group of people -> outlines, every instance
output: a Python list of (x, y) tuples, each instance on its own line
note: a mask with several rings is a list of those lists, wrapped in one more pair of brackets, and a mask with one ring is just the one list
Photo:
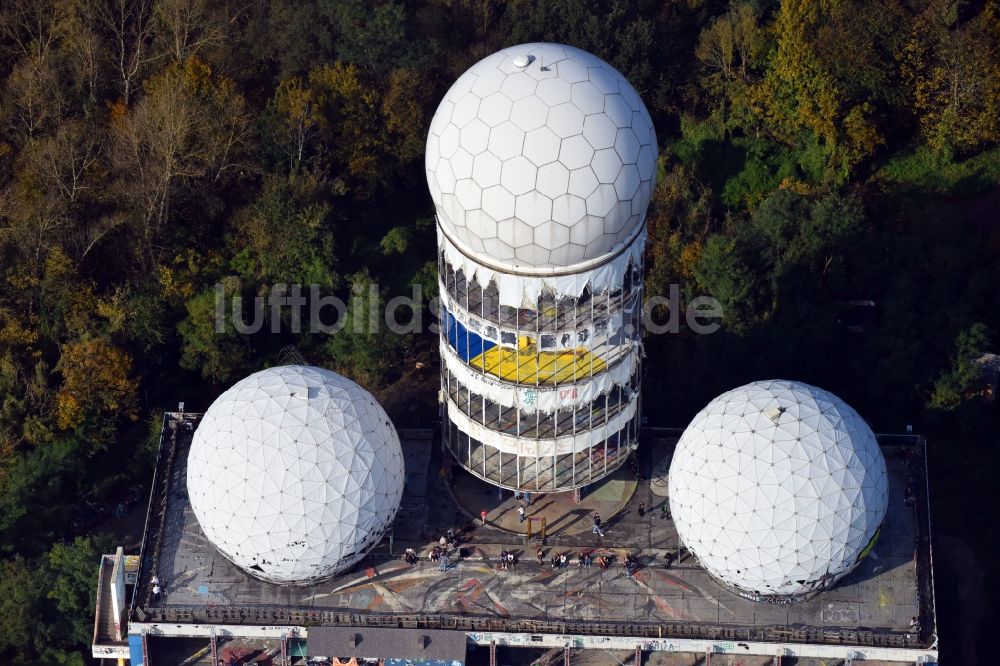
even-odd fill
[[(592, 567), (595, 560), (602, 569), (609, 569), (614, 563), (616, 558), (614, 554), (603, 554), (595, 557), (592, 551), (582, 551), (577, 557), (577, 565), (580, 569)], [(564, 553), (553, 553), (549, 559), (551, 569), (561, 569), (568, 566), (570, 562), (569, 554)], [(626, 553), (624, 561), (626, 570), (630, 576), (639, 568), (639, 560), (630, 553)], [(545, 565), (545, 554), (543, 548), (539, 547), (536, 551), (536, 555), (539, 565)]]
[[(439, 570), (445, 571), (450, 563), (449, 554), (459, 546), (459, 537), (454, 529), (449, 529), (439, 540), (429, 553), (430, 562), (439, 564)], [(602, 569), (609, 569), (615, 561), (615, 554), (606, 554), (595, 557), (592, 551), (583, 551), (578, 555), (577, 564), (579, 568), (592, 567), (595, 560)], [(552, 554), (548, 562), (553, 570), (567, 567), (570, 559), (566, 552)], [(513, 551), (504, 550), (499, 554), (500, 569), (512, 569), (516, 563), (516, 557)], [(623, 564), (628, 575), (632, 576), (640, 567), (639, 560), (630, 553), (625, 553)], [(603, 522), (598, 512), (593, 515), (592, 533), (604, 538)], [(524, 507), (531, 503), (529, 493), (516, 493), (514, 498), (525, 501), (524, 505), (519, 506), (518, 512), (522, 522), (524, 518)], [(419, 558), (414, 548), (406, 548), (404, 559), (410, 565), (416, 565)], [(544, 566), (545, 560), (543, 548), (539, 547), (535, 553), (540, 566)], [(664, 555), (665, 567), (669, 568), (676, 556), (669, 552)], [(665, 501), (660, 507), (663, 517), (669, 517), (669, 509)], [(645, 515), (646, 509), (644, 502), (639, 504), (639, 516)], [(154, 590), (154, 598), (158, 598), (158, 580)]]
[(161, 599), (163, 591), (161, 582), (158, 576), (154, 574), (151, 579), (152, 590), (152, 597), (154, 602), (157, 602)]
[[(446, 533), (439, 538), (437, 545), (433, 546), (429, 554), (430, 561), (439, 565), (439, 571), (446, 571), (450, 563), (450, 554), (458, 548), (460, 541), (458, 533), (453, 529), (448, 529)], [(417, 560), (415, 551), (411, 553), (412, 549), (408, 548), (404, 557), (408, 563), (415, 564)]]
[[(582, 552), (578, 558), (578, 566), (582, 568), (587, 568), (592, 567), (595, 559), (594, 554), (589, 552)], [(603, 554), (596, 557), (599, 566), (603, 569), (608, 569), (615, 561), (616, 557), (612, 554)], [(629, 575), (638, 567), (638, 561), (630, 554), (626, 554), (625, 559), (626, 569), (632, 568)]]
[[(436, 544), (429, 553), (430, 562), (439, 564), (439, 570), (444, 571), (448, 568), (450, 560), (448, 554), (449, 550)], [(515, 551), (501, 550), (499, 558), (499, 568), (505, 570), (514, 568), (517, 562)], [(550, 567), (555, 570), (565, 568), (569, 565), (570, 559), (567, 553), (553, 553), (549, 559)], [(640, 567), (639, 559), (630, 553), (625, 553), (623, 564), (628, 575), (632, 576)], [(592, 551), (582, 551), (577, 557), (577, 567), (582, 568), (589, 568), (593, 566), (595, 556)], [(602, 571), (608, 569), (615, 563), (616, 555), (606, 553), (595, 557)], [(407, 548), (404, 554), (405, 561), (411, 565), (415, 565), (418, 560), (416, 552), (413, 548)], [(543, 548), (539, 547), (536, 551), (536, 555), (539, 565), (545, 565), (545, 554)], [(664, 556), (666, 568), (670, 566), (674, 558), (673, 553), (668, 553)], [(154, 587), (154, 598), (158, 595)]]
[(439, 571), (446, 571), (450, 563), (450, 559), (448, 555), (448, 552), (441, 547), (436, 545), (431, 550), (429, 554), (429, 558), (432, 563), (437, 563), (439, 566)]

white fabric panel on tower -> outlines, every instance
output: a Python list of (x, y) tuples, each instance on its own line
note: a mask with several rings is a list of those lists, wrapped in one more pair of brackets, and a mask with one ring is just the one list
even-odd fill
[(588, 431), (573, 435), (544, 439), (528, 439), (494, 431), (469, 418), (449, 397), (446, 402), (449, 420), (462, 431), (475, 439), (504, 453), (527, 457), (562, 455), (584, 451), (598, 444), (623, 429), (634, 416), (638, 408), (638, 400), (634, 399), (623, 410), (603, 424)]
[(483, 265), (464, 254), (437, 228), (438, 242), (447, 262), (457, 270), (461, 269), (468, 280), (474, 280), (484, 289), (492, 280), (497, 284), (499, 304), (517, 308), (526, 307), (535, 308), (543, 289), (549, 289), (558, 297), (569, 297), (578, 298), (589, 284), (592, 295), (622, 287), (626, 270), (630, 263), (634, 266), (640, 266), (648, 232), (643, 222), (643, 227), (628, 246), (610, 261), (595, 268), (568, 275), (527, 276), (501, 272)]
[(639, 363), (640, 352), (638, 345), (630, 351), (627, 357), (614, 364), (609, 370), (591, 378), (555, 386), (520, 386), (477, 371), (466, 365), (443, 339), (439, 344), (441, 356), (447, 369), (451, 371), (463, 386), (489, 400), (505, 407), (519, 406), (524, 410), (552, 413), (556, 410), (589, 404), (600, 395), (609, 391), (615, 386), (627, 386)]

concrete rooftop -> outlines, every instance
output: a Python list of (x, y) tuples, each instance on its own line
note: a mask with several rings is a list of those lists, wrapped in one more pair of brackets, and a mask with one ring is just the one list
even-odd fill
[[(646, 437), (639, 447), (639, 485), (617, 516), (606, 518), (606, 537), (600, 541), (588, 531), (549, 537), (545, 553), (590, 550), (636, 553), (644, 566), (630, 579), (621, 566), (554, 569), (535, 561), (536, 543), (525, 545), (523, 537), (490, 525), (480, 527), (456, 503), (445, 484), (440, 444), (402, 433), (407, 483), (394, 531), (393, 553), (384, 542), (351, 572), (311, 587), (284, 587), (261, 582), (237, 569), (207, 542), (188, 503), (184, 480), (191, 433), (180, 428), (174, 441), (165, 436), (149, 525), (144, 542), (143, 583), (133, 610), (133, 620), (148, 621), (283, 624), (338, 624), (348, 617), (391, 627), (394, 617), (489, 619), (491, 630), (533, 631), (531, 622), (570, 623), (563, 631), (580, 631), (579, 623), (601, 623), (588, 633), (645, 631), (654, 626), (669, 634), (696, 637), (726, 636), (759, 640), (823, 641), (914, 647), (923, 642), (909, 631), (910, 617), (920, 616), (928, 628), (931, 613), (917, 589), (930, 589), (918, 567), (918, 515), (904, 504), (905, 489), (911, 477), (923, 481), (923, 459), (886, 448), (891, 499), (880, 539), (872, 555), (836, 587), (808, 601), (782, 606), (749, 601), (718, 585), (689, 554), (665, 569), (662, 556), (679, 548), (673, 522), (661, 514), (662, 477), (675, 441), (668, 437)], [(453, 559), (451, 568), (443, 573), (425, 558), (412, 568), (398, 557), (405, 547), (413, 546), (422, 554), (448, 528), (466, 529), (467, 557)], [(523, 556), (514, 570), (500, 570), (496, 563), (501, 549), (513, 550)], [(147, 583), (154, 570), (165, 583), (165, 598), (153, 604)], [(495, 490), (484, 486), (483, 503), (492, 498), (490, 519), (504, 512)], [(637, 515), (640, 501), (648, 508), (644, 517)], [(533, 504), (546, 498), (536, 495)]]

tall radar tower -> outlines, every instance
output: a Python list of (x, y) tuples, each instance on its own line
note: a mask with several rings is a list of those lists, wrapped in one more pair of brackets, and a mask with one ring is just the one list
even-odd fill
[(442, 312), (440, 347), (445, 408), (444, 445), (464, 468), (492, 484), (511, 489), (549, 492), (582, 487), (617, 470), (637, 445), (640, 414), (639, 404), (643, 257), (646, 212), (656, 176), (657, 144), (651, 117), (636, 91), (617, 70), (596, 56), (566, 45), (536, 43), (509, 47), (478, 62), (451, 86), (432, 120), (426, 148), (426, 172), (437, 215), (438, 255)]

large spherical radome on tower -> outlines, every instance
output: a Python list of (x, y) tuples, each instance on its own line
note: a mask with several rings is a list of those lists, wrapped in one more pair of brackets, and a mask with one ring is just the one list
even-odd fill
[(206, 537), (225, 557), (250, 574), (273, 583), (305, 584), (339, 573), (357, 562), (380, 540), (393, 521), (402, 496), (404, 477), (403, 459), (398, 436), (387, 415), (371, 394), (350, 380), (328, 370), (306, 366), (282, 366), (261, 371), (238, 382), (212, 404), (196, 429), (187, 464), (187, 486), (191, 506)]
[(476, 63), (455, 82), (440, 104), (429, 129), (425, 162), (428, 183), (442, 229), (455, 244), (481, 261), (524, 270), (572, 266), (609, 255), (627, 244), (640, 231), (655, 182), (657, 151), (655, 132), (647, 109), (630, 83), (612, 66), (590, 53), (565, 45), (536, 43), (511, 46)]
[(711, 575), (748, 597), (771, 600), (808, 596), (827, 587), (853, 569), (873, 545), (888, 507), (886, 463), (873, 433), (857, 412), (833, 394), (808, 384), (785, 381), (759, 381), (737, 388), (718, 397), (696, 415), (677, 444), (669, 471), (669, 502), (680, 539)]

